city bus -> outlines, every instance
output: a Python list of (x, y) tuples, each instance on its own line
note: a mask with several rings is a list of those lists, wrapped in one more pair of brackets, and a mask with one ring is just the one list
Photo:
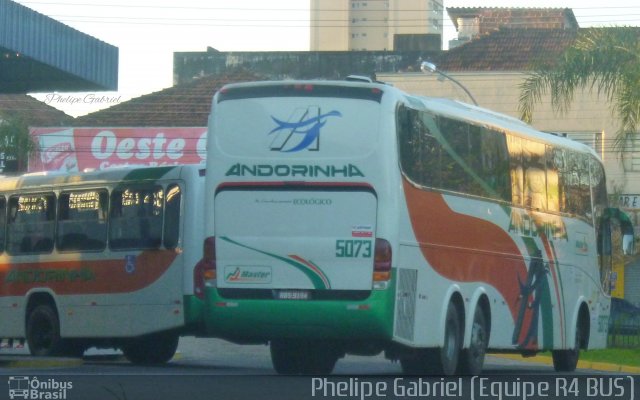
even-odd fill
[(198, 332), (203, 308), (202, 288), (198, 291), (195, 267), (202, 255), (203, 228), (202, 201), (204, 194), (204, 167), (186, 166), (125, 168), (72, 174), (44, 172), (0, 179), (0, 338), (13, 341), (26, 339), (30, 352), (38, 356), (81, 356), (90, 346), (120, 348), (130, 361), (143, 364), (164, 363), (173, 357), (180, 335)]
[(591, 148), (560, 136), (539, 132), (519, 120), (478, 107), (446, 99), (413, 96), (379, 82), (313, 81), (239, 83), (225, 86), (215, 94), (210, 117), (205, 198), (205, 235), (215, 239), (215, 278), (205, 281), (205, 323), (208, 333), (239, 343), (269, 343), (274, 370), (283, 374), (328, 374), (345, 354), (374, 355), (383, 352), (388, 359), (399, 361), (405, 374), (480, 374), (487, 350), (528, 355), (550, 349), (557, 371), (575, 370), (580, 350), (606, 346), (613, 234), (623, 236), (628, 249), (632, 247), (632, 228), (627, 218), (607, 205), (605, 173), (600, 159)]

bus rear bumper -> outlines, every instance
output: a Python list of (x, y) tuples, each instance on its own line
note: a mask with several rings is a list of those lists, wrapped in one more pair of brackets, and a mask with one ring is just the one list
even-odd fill
[(394, 296), (391, 289), (373, 290), (367, 299), (359, 301), (335, 300), (275, 300), (223, 299), (215, 288), (208, 288), (206, 294), (205, 326), (208, 335), (236, 342), (251, 343), (265, 342), (272, 339), (297, 338), (345, 339), (374, 340), (390, 340), (392, 336)]

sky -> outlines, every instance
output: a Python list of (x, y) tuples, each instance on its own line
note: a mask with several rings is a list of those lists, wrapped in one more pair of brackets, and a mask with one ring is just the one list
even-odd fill
[[(205, 51), (208, 46), (223, 51), (309, 51), (309, 0), (65, 0), (14, 0), (19, 3), (119, 48), (119, 87), (117, 92), (95, 93), (110, 97), (113, 101), (90, 105), (83, 102), (68, 104), (56, 102), (55, 93), (33, 94), (39, 99), (74, 116), (82, 115), (110, 105), (172, 86), (173, 78), (173, 52), (188, 51)], [(474, 0), (444, 0), (444, 7), (533, 7), (572, 8), (580, 27), (599, 26), (640, 26), (640, 3), (636, 0)], [(444, 44), (455, 37), (456, 31), (445, 12), (444, 25)], [(85, 93), (70, 94), (82, 98)]]

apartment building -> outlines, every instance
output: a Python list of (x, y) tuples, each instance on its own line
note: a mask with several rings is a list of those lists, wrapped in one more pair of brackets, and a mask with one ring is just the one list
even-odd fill
[(439, 35), (441, 43), (443, 30), (444, 7), (441, 0), (370, 0), (366, 1), (344, 0), (311, 0), (310, 15), (311, 28), (310, 41), (310, 51), (390, 51), (395, 50), (398, 39), (404, 36), (426, 35)]

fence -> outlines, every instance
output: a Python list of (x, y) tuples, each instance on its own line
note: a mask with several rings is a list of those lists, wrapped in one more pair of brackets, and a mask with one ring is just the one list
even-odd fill
[(627, 348), (640, 347), (640, 315), (628, 314), (618, 314), (615, 319), (613, 317), (609, 325), (608, 347)]

